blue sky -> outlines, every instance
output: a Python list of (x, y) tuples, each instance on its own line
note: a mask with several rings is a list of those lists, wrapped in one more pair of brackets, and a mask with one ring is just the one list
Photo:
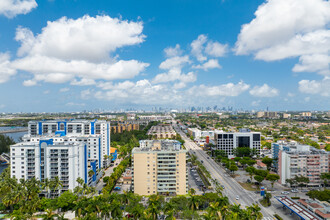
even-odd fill
[(323, 0), (252, 0), (199, 0), (134, 1), (86, 0), (2, 0), (0, 4), (0, 112), (44, 112), (89, 110), (99, 108), (103, 109), (138, 108), (149, 109), (154, 106), (174, 107), (178, 108), (192, 106), (231, 106), (238, 108), (261, 110), (267, 107), (272, 110), (329, 110), (330, 92), (330, 2)]

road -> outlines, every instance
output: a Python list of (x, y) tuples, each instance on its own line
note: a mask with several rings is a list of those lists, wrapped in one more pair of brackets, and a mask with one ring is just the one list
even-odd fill
[[(203, 161), (203, 164), (210, 173), (212, 178), (218, 180), (225, 188), (223, 194), (228, 197), (229, 201), (233, 204), (239, 204), (243, 207), (250, 206), (253, 204), (257, 204), (260, 197), (254, 193), (246, 190), (238, 183), (234, 179), (230, 177), (226, 177), (226, 171), (220, 167), (214, 160), (210, 158), (208, 159), (209, 156), (199, 147), (192, 141), (175, 125), (174, 126), (175, 130), (180, 134), (182, 138), (185, 142), (185, 146), (187, 150), (191, 151), (196, 157), (197, 155), (198, 160)], [(259, 204), (262, 213), (264, 217), (263, 219), (273, 219), (273, 212), (265, 208)], [(240, 199), (236, 200), (236, 198), (238, 195)]]
[(119, 159), (117, 158), (114, 162), (114, 166), (110, 167), (105, 170), (104, 169), (105, 175), (101, 178), (100, 179), (98, 183), (95, 187), (96, 191), (98, 192), (98, 191), (103, 189), (104, 185), (103, 180), (104, 177), (109, 176), (113, 173), (113, 169), (119, 165), (122, 160), (123, 159)]

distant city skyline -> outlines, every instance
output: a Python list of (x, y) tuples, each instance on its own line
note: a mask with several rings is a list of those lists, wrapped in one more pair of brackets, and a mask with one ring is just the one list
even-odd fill
[(239, 1), (227, 0), (193, 1), (183, 0), (152, 1), (148, 0), (136, 1), (129, 0), (113, 1), (99, 0), (95, 1), (37, 0), (3, 0), (0, 8), (0, 112), (71, 112), (89, 109), (151, 109), (156, 106), (179, 109), (195, 106), (212, 107), (216, 105), (220, 108), (230, 106), (234, 109), (284, 111), (330, 110), (330, 2), (323, 0), (273, 0)]

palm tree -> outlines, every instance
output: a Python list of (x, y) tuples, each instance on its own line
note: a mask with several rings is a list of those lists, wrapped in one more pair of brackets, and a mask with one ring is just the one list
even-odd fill
[(229, 205), (230, 204), (228, 198), (229, 197), (224, 196), (226, 197), (220, 197), (215, 201), (219, 203), (219, 207), (223, 207)]
[(191, 195), (195, 195), (196, 191), (194, 188), (190, 188), (188, 192), (190, 196)]
[(152, 203), (152, 204), (148, 206), (148, 210), (151, 215), (152, 215), (152, 219), (155, 220), (158, 218), (158, 215), (160, 211), (155, 203)]
[(203, 212), (202, 218), (205, 220), (212, 220), (216, 219), (213, 214), (214, 213), (208, 212), (204, 213)]
[(168, 215), (167, 216), (166, 219), (175, 219), (175, 217), (173, 216), (175, 216), (177, 212), (177, 207), (173, 204), (174, 203), (170, 201), (166, 203), (164, 207), (164, 214)]
[(189, 207), (190, 207), (192, 211), (197, 210), (199, 207), (199, 198), (196, 196), (194, 196), (192, 195), (189, 200)]
[(256, 204), (252, 204), (251, 206), (247, 207), (247, 210), (251, 210), (252, 214), (252, 216), (255, 218), (253, 219), (260, 220), (264, 217), (263, 216), (261, 212), (261, 208)]
[(42, 188), (44, 191), (45, 189), (47, 193), (46, 196), (48, 199), (49, 197), (49, 192), (50, 186), (50, 182), (48, 178), (45, 178), (42, 182)]
[(116, 201), (113, 201), (111, 205), (111, 209), (110, 214), (111, 212), (111, 216), (113, 219), (117, 219), (122, 217), (122, 211), (120, 207), (120, 205), (121, 205), (119, 201), (115, 200)]
[(55, 191), (56, 191), (63, 187), (63, 185), (61, 181), (60, 181), (58, 176), (54, 176), (56, 177), (50, 180), (50, 187), (53, 198), (54, 198)]
[(138, 203), (138, 204), (134, 206), (130, 213), (131, 214), (132, 214), (134, 219), (136, 220), (142, 218), (144, 212), (144, 208), (142, 204)]
[(46, 214), (42, 215), (42, 218), (45, 220), (51, 220), (55, 219), (56, 216), (57, 218), (57, 214), (52, 211), (54, 210), (50, 209), (46, 209), (45, 212), (46, 210)]
[(91, 177), (96, 173), (92, 170), (89, 170), (88, 172), (88, 176)]
[(222, 219), (222, 216), (220, 211), (220, 207), (218, 202), (211, 202), (209, 205), (208, 209), (207, 211), (211, 213), (211, 216), (213, 216), (217, 218), (218, 219)]

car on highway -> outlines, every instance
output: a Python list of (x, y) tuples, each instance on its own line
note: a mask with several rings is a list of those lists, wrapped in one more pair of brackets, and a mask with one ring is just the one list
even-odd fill
[(298, 193), (298, 189), (292, 189), (291, 192), (296, 193)]
[(236, 199), (237, 200), (239, 200), (239, 196), (237, 194)]
[(287, 191), (283, 191), (282, 190), (281, 194), (287, 195), (291, 193)]
[(309, 192), (309, 190), (308, 189), (305, 189), (301, 190), (301, 192)]
[(210, 159), (208, 156), (207, 159)]
[(223, 185), (220, 186), (224, 189), (225, 189), (225, 186)]
[(203, 160), (201, 160), (201, 163), (203, 163)]

